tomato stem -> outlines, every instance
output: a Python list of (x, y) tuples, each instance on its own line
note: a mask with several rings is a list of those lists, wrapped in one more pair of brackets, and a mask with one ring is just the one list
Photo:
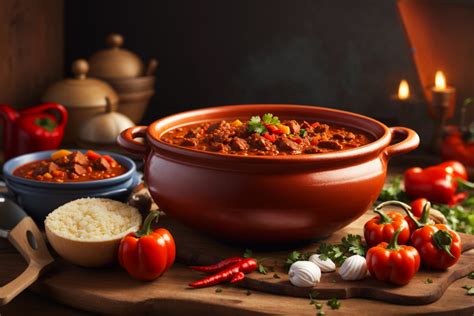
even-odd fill
[(400, 227), (394, 234), (391, 239), (386, 249), (393, 250), (399, 250), (400, 248), (399, 244), (398, 243), (398, 238), (402, 230), (402, 227)]
[(454, 259), (456, 257), (451, 253), (450, 249), (452, 244), (452, 237), (451, 235), (448, 231), (444, 230), (438, 230), (438, 231), (434, 233), (432, 237), (437, 247), (447, 252), (450, 257)]
[(151, 225), (154, 220), (156, 224), (157, 223), (159, 219), (159, 211), (150, 211), (150, 212), (143, 223), (142, 228), (135, 233), (136, 237), (142, 237), (150, 234), (153, 230), (151, 226)]
[(375, 210), (374, 208), (374, 212), (378, 214), (380, 217), (378, 224), (387, 224), (392, 222), (392, 219), (388, 216), (381, 210), (376, 208)]

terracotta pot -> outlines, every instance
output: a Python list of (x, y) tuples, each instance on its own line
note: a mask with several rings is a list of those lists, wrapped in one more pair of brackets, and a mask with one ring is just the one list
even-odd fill
[(133, 93), (145, 91), (154, 89), (155, 81), (155, 76), (140, 76), (142, 77), (131, 78), (107, 79), (107, 82), (119, 93)]
[[(228, 240), (250, 242), (291, 242), (327, 236), (358, 218), (369, 208), (379, 195), (385, 180), (388, 160), (393, 156), (411, 151), (419, 145), (419, 137), (413, 130), (402, 127), (389, 128), (374, 119), (348, 112), (319, 107), (288, 105), (244, 105), (209, 108), (176, 114), (156, 121), (149, 126), (132, 127), (122, 132), (118, 139), (118, 144), (130, 152), (142, 154), (145, 158), (145, 178), (151, 193), (158, 205), (170, 215), (186, 224), (206, 233), (212, 234)], [(367, 145), (349, 150), (320, 154), (277, 156), (243, 156), (206, 152), (171, 145), (160, 140), (160, 136), (171, 128), (200, 121), (238, 118), (242, 119), (270, 112), (282, 118), (293, 118), (301, 120), (328, 122), (361, 129), (373, 135), (377, 140)], [(403, 141), (390, 145), (393, 135), (403, 136)], [(133, 138), (146, 137), (147, 144), (140, 143)]]
[(154, 90), (149, 90), (136, 93), (129, 93), (119, 94), (120, 102), (117, 111), (118, 112), (127, 116), (136, 124), (140, 122), (148, 106), (149, 102), (151, 98), (154, 94)]

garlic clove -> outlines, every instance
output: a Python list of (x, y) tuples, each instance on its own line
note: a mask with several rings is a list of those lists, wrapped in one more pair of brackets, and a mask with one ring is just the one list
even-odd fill
[(321, 275), (321, 270), (317, 265), (312, 262), (308, 261), (297, 261), (292, 264), (289, 270), (288, 276), (291, 284), (297, 287), (312, 287), (316, 285), (320, 281)]
[(342, 265), (339, 269), (339, 273), (343, 280), (359, 280), (365, 278), (367, 274), (367, 268), (366, 259), (359, 255), (355, 255), (346, 259)]
[(309, 261), (314, 263), (315, 264), (320, 268), (321, 272), (332, 272), (336, 270), (336, 266), (334, 262), (329, 258), (328, 257), (325, 261), (321, 259), (319, 254), (315, 254), (311, 256), (310, 255)]

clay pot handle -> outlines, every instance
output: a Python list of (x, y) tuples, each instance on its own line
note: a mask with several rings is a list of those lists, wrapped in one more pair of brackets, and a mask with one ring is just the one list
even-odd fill
[(149, 62), (147, 67), (145, 75), (148, 76), (153, 76), (159, 64), (158, 60), (153, 58), (149, 60)]
[(414, 130), (404, 127), (390, 127), (389, 129), (393, 140), (395, 135), (400, 135), (404, 137), (404, 139), (397, 143), (387, 146), (383, 152), (384, 155), (387, 160), (396, 155), (403, 154), (411, 151), (417, 148), (420, 142), (419, 136)]
[(35, 282), (46, 267), (54, 261), (48, 250), (41, 233), (36, 225), (30, 217), (26, 217), (8, 233), (8, 239), (23, 256), (28, 262), (28, 268), (14, 280), (2, 287), (0, 287), (0, 306), (6, 304), (34, 282)]
[(147, 133), (148, 126), (135, 126), (127, 129), (121, 132), (117, 138), (117, 142), (119, 146), (126, 150), (126, 151), (146, 157), (150, 149), (149, 145), (136, 141), (135, 138), (145, 138)]

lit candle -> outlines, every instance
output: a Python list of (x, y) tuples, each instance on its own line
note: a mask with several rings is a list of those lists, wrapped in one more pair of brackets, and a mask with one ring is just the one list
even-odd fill
[(405, 100), (409, 99), (410, 95), (410, 89), (407, 81), (405, 80), (401, 80), (398, 91), (398, 98), (401, 100)]
[(455, 88), (448, 86), (446, 78), (442, 71), (437, 71), (435, 75), (435, 84), (431, 90), (431, 103), (429, 107), (430, 113), (434, 120), (434, 127), (431, 144), (432, 150), (439, 153), (439, 149), (445, 124), (447, 120), (453, 116), (455, 103)]

